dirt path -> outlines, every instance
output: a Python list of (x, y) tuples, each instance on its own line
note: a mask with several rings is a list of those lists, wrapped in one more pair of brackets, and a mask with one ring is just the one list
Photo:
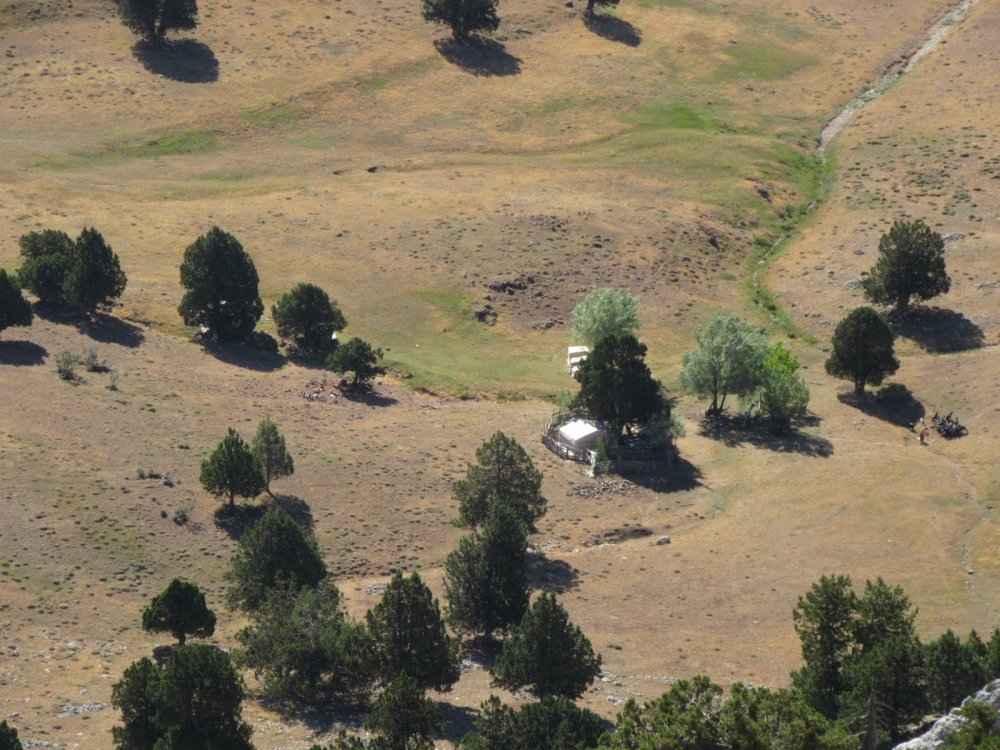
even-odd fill
[(847, 104), (834, 118), (829, 121), (820, 134), (818, 152), (823, 156), (829, 145), (858, 111), (887, 91), (899, 77), (912, 71), (916, 65), (935, 49), (945, 37), (951, 28), (961, 22), (969, 10), (978, 4), (979, 0), (961, 0), (954, 8), (944, 15), (931, 27), (925, 40), (917, 50), (902, 62), (893, 66), (870, 88)]

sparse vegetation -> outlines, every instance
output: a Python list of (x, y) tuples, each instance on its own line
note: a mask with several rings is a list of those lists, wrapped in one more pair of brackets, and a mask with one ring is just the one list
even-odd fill
[(66, 351), (61, 351), (56, 358), (56, 369), (61, 379), (71, 382), (75, 382), (79, 377), (76, 369), (80, 363), (80, 356), (74, 352)]

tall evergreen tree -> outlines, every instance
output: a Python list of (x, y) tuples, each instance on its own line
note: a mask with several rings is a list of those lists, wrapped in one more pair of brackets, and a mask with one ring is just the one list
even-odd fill
[(810, 705), (828, 718), (836, 718), (838, 710), (838, 696), (848, 687), (843, 672), (854, 641), (855, 621), (858, 604), (849, 576), (822, 576), (804, 596), (800, 596), (793, 612), (793, 621), (800, 640), (805, 666), (792, 674), (794, 685), (802, 691)]
[(449, 690), (459, 677), (458, 642), (447, 634), (438, 603), (416, 572), (405, 578), (400, 572), (396, 572), (378, 604), (366, 613), (366, 621), (375, 645), (375, 658), (379, 675), (383, 681), (389, 682), (402, 671), (409, 675), (424, 689)]
[(10, 326), (30, 326), (33, 319), (33, 310), (31, 305), (22, 293), (16, 279), (8, 274), (4, 269), (0, 268), (0, 332)]
[(128, 281), (120, 266), (119, 258), (96, 229), (85, 228), (75, 242), (73, 260), (67, 271), (64, 281), (64, 296), (67, 302), (90, 314), (99, 309), (106, 309), (122, 294)]
[(889, 231), (881, 237), (879, 244), (879, 257), (869, 275), (862, 281), (866, 299), (876, 304), (893, 305), (898, 312), (904, 312), (908, 307), (911, 297), (926, 300), (950, 290), (950, 282), (945, 266), (943, 238), (920, 220), (913, 221), (897, 220)]
[(402, 671), (385, 687), (365, 721), (365, 728), (376, 734), (370, 746), (373, 750), (433, 750), (434, 744), (431, 735), (440, 732), (442, 728), (436, 706), (427, 698), (417, 681)]
[(987, 681), (984, 666), (976, 653), (975, 642), (971, 637), (965, 644), (949, 629), (936, 640), (925, 646), (925, 656), (927, 695), (931, 709), (935, 711), (947, 711), (959, 705), (967, 697), (979, 690)]
[(575, 376), (581, 387), (574, 401), (574, 407), (607, 424), (616, 439), (620, 439), (626, 424), (643, 424), (657, 413), (669, 414), (669, 407), (662, 396), (660, 383), (654, 379), (644, 360), (647, 349), (631, 333), (600, 340), (585, 360), (581, 362)]
[(310, 283), (299, 283), (290, 291), (282, 295), (272, 309), (272, 314), (279, 337), (291, 341), (300, 351), (309, 352), (321, 349), (329, 344), (333, 333), (341, 331), (347, 326), (347, 321), (336, 302), (331, 301), (327, 293), (319, 287)]
[(310, 530), (298, 523), (281, 507), (272, 507), (241, 537), (225, 577), (231, 582), (227, 595), (228, 606), (252, 612), (262, 605), (270, 590), (276, 588), (298, 589), (304, 587), (316, 587), (328, 574), (314, 536)]
[(825, 364), (826, 371), (832, 376), (852, 380), (856, 394), (863, 394), (866, 384), (879, 385), (887, 375), (894, 374), (900, 365), (893, 351), (893, 336), (888, 323), (882, 315), (870, 307), (859, 307), (851, 311), (836, 327), (832, 341), (832, 354)]
[(542, 474), (536, 468), (524, 448), (515, 440), (498, 431), (476, 451), (477, 464), (468, 464), (465, 478), (453, 483), (453, 495), (459, 503), (459, 524), (472, 527), (481, 526), (485, 521), (491, 508), (497, 505), (504, 505), (512, 509), (530, 533), (536, 531), (535, 522), (545, 513), (547, 501), (541, 494)]
[(534, 696), (557, 696), (578, 699), (601, 672), (601, 657), (596, 655), (590, 642), (579, 628), (571, 623), (565, 610), (551, 593), (543, 593), (535, 601), (504, 643), (503, 651), (491, 671), (496, 684), (513, 691), (526, 687)]
[(464, 750), (510, 750), (514, 748), (529, 748), (533, 750), (580, 750), (597, 747), (600, 738), (606, 731), (604, 719), (589, 710), (579, 707), (567, 698), (546, 696), (537, 702), (525, 704), (516, 709), (502, 703), (496, 696), (492, 696), (482, 704), (476, 726), (477, 731), (466, 736), (460, 746)]
[(18, 243), (23, 261), (18, 271), (18, 279), (22, 287), (28, 290), (43, 302), (58, 302), (63, 300), (65, 277), (74, 260), (75, 246), (73, 241), (65, 232), (48, 229), (40, 232), (31, 232), (21, 236)]
[(164, 591), (157, 595), (142, 613), (142, 626), (144, 630), (155, 632), (169, 632), (178, 640), (178, 644), (183, 646), (188, 635), (199, 637), (212, 637), (217, 619), (214, 612), (207, 607), (205, 597), (196, 584), (176, 578), (174, 578)]
[(181, 284), (186, 291), (177, 310), (187, 326), (204, 326), (212, 334), (224, 341), (242, 341), (253, 331), (264, 310), (259, 294), (259, 278), (252, 259), (235, 237), (215, 226), (207, 233), (199, 237), (186, 249), (180, 269)]
[(258, 460), (262, 471), (264, 482), (264, 490), (273, 496), (270, 486), (271, 480), (290, 475), (294, 473), (294, 463), (292, 457), (287, 449), (284, 437), (280, 433), (276, 424), (268, 418), (260, 423), (252, 443), (252, 451)]
[(0, 750), (23, 750), (23, 746), (19, 739), (16, 729), (8, 725), (7, 721), (0, 722)]
[(227, 434), (209, 457), (201, 465), (200, 480), (204, 489), (217, 497), (227, 496), (230, 507), (235, 506), (235, 496), (249, 498), (258, 496), (265, 488), (265, 479), (259, 459), (232, 427)]
[(475, 531), (460, 540), (457, 548), (445, 560), (445, 581), (447, 596), (447, 616), (450, 623), (460, 631), (492, 637), (496, 632), (505, 632), (513, 625), (520, 621), (527, 609), (529, 597), (529, 582), (526, 533), (519, 517), (508, 507), (499, 504), (490, 511), (482, 532)]

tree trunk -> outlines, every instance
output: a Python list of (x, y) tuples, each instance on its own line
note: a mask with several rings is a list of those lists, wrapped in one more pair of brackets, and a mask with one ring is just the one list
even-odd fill
[(586, 11), (585, 11), (587, 15), (593, 15), (595, 0), (588, 0)]
[(908, 307), (909, 295), (897, 297), (896, 306), (896, 311), (899, 315), (905, 313)]
[(865, 380), (864, 376), (859, 378), (855, 378), (854, 388), (855, 394), (859, 395), (863, 395), (865, 391)]
[(178, 641), (178, 646), (184, 646), (186, 642), (186, 633), (181, 631), (174, 633), (174, 634)]

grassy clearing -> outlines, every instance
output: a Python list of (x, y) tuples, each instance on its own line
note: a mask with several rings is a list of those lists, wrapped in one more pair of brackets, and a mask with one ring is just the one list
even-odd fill
[(298, 121), (304, 114), (304, 110), (296, 105), (288, 104), (259, 108), (252, 108), (244, 109), (242, 113), (243, 121), (250, 125), (266, 128), (273, 128), (292, 125)]

